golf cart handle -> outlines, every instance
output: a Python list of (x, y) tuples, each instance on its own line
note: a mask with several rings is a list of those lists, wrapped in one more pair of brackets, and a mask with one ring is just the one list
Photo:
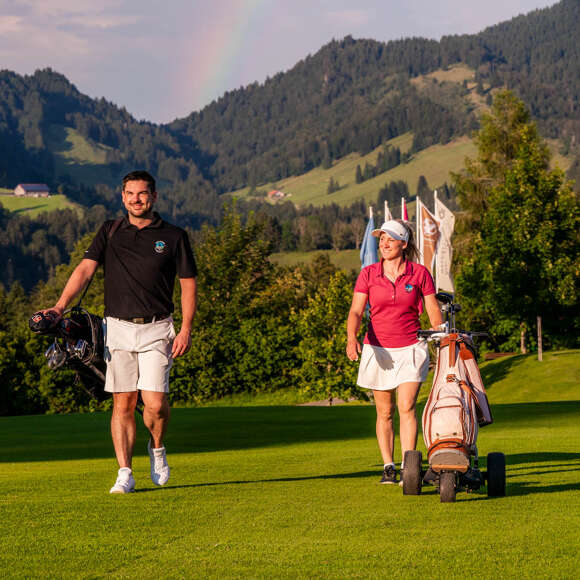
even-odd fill
[(417, 333), (417, 337), (421, 339), (422, 338), (430, 340), (431, 339), (440, 339), (450, 334), (446, 331), (436, 330), (418, 330)]
[[(417, 338), (436, 339), (440, 339), (446, 336), (451, 333), (444, 331), (418, 330), (417, 333)], [(455, 330), (454, 333), (466, 335), (470, 337), (485, 337), (489, 336), (487, 332), (483, 332), (473, 331), (475, 332), (460, 330)]]

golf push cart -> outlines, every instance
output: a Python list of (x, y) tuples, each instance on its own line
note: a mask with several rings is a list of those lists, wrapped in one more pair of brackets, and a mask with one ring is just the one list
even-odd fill
[(487, 454), (487, 471), (479, 470), (477, 444), (478, 428), (491, 424), (493, 420), (487, 397), (476, 360), (473, 338), (487, 333), (458, 330), (455, 326), (455, 313), (460, 310), (460, 304), (454, 304), (452, 294), (441, 292), (435, 296), (442, 306), (446, 319), (444, 331), (418, 331), (418, 337), (437, 343), (438, 358), (433, 383), (422, 417), (423, 436), (428, 453), (428, 468), (423, 471), (421, 451), (406, 451), (404, 460), (403, 494), (408, 495), (420, 495), (423, 483), (435, 485), (440, 495), (441, 502), (454, 502), (458, 491), (468, 491), (477, 490), (487, 482), (487, 495), (491, 497), (505, 496), (505, 455), (497, 452)]

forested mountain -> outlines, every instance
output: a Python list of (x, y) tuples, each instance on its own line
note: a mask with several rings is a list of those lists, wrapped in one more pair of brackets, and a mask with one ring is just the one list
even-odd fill
[[(200, 111), (165, 126), (136, 120), (125, 110), (102, 99), (94, 100), (80, 93), (65, 77), (48, 69), (24, 77), (8, 71), (0, 71), (0, 185), (10, 186), (19, 181), (46, 181), (55, 187), (64, 182), (71, 197), (86, 203), (109, 199), (120, 175), (132, 167), (149, 167), (165, 186), (171, 185), (173, 202), (168, 208), (173, 216), (199, 214), (200, 219), (216, 219), (218, 204), (210, 201), (218, 193), (299, 173), (354, 151), (366, 153), (388, 139), (412, 130), (415, 150), (470, 132), (478, 124), (472, 106), (457, 107), (466, 90), (459, 84), (449, 89), (445, 99), (418, 89), (411, 79), (460, 62), (472, 67), (482, 90), (503, 85), (514, 90), (527, 104), (544, 135), (574, 142), (580, 137), (580, 50), (577, 41), (580, 31), (580, 1), (564, 0), (555, 5), (492, 27), (476, 35), (447, 36), (439, 42), (417, 38), (385, 43), (349, 38), (329, 43), (318, 52), (264, 83), (229, 92)], [(84, 179), (73, 172), (66, 180), (66, 171), (54, 160), (65, 128), (101, 148), (101, 179)]]
[[(83, 95), (64, 76), (46, 68), (30, 76), (21, 76), (9, 71), (0, 71), (0, 186), (13, 187), (19, 182), (45, 181), (55, 190), (60, 184), (68, 196), (86, 205), (109, 202), (117, 191), (120, 177), (135, 167), (147, 167), (157, 176), (162, 186), (171, 186), (172, 198), (161, 201), (161, 208), (171, 215), (178, 216), (183, 203), (187, 203), (190, 215), (189, 224), (195, 226), (206, 220), (215, 220), (219, 207), (211, 186), (200, 173), (198, 166), (203, 156), (187, 136), (178, 139), (164, 127), (145, 122), (138, 122), (124, 109), (119, 108), (103, 99), (95, 100)], [(59, 163), (71, 147), (65, 136), (72, 130), (73, 134), (102, 153), (99, 158), (73, 159), (77, 166), (85, 164), (85, 171), (79, 171), (73, 162), (65, 165)]]
[(440, 42), (414, 38), (386, 43), (348, 38), (330, 43), (313, 56), (308, 57), (286, 73), (281, 73), (261, 85), (256, 84), (227, 94), (204, 109), (170, 125), (175, 134), (192, 136), (202, 149), (216, 155), (210, 171), (215, 188), (226, 190), (296, 174), (354, 151), (365, 153), (391, 137), (410, 130), (415, 134), (414, 150), (468, 132), (476, 123), (472, 108), (456, 106), (465, 92), (459, 84), (443, 100), (419, 91), (410, 81), (415, 77), (462, 62), (474, 68), (481, 91), (503, 85), (514, 90), (530, 108), (545, 135), (578, 142), (580, 135), (580, 49), (577, 41), (580, 36), (580, 1), (564, 0), (556, 5), (487, 29), (480, 34), (444, 37)]
[[(28, 77), (0, 70), (0, 187), (13, 187), (19, 182), (44, 182), (87, 207), (101, 204), (110, 215), (119, 210), (118, 189), (121, 176), (134, 168), (146, 168), (158, 177), (161, 193), (158, 210), (177, 223), (197, 229), (203, 222), (218, 223), (223, 203), (220, 194), (246, 186), (264, 184), (320, 166), (329, 167), (333, 161), (351, 152), (367, 153), (391, 138), (407, 132), (414, 134), (410, 155), (434, 143), (445, 143), (460, 135), (469, 134), (478, 125), (477, 106), (490, 100), (494, 87), (507, 86), (523, 99), (544, 136), (559, 138), (570, 154), (579, 151), (580, 138), (580, 0), (562, 0), (558, 4), (489, 28), (476, 35), (449, 36), (437, 41), (415, 38), (386, 43), (349, 37), (332, 41), (285, 72), (265, 81), (228, 93), (201, 110), (164, 126), (137, 120), (125, 110), (103, 99), (94, 100), (82, 94), (62, 75), (47, 68)], [(4, 213), (1, 217), (0, 256), (12, 255), (12, 275), (0, 274), (0, 281), (9, 285), (25, 271), (31, 279), (45, 277), (68, 252), (73, 240), (58, 240), (50, 219), (31, 221)], [(272, 236), (284, 249), (312, 247), (313, 241), (301, 239), (302, 223), (331, 223), (339, 209), (324, 211), (291, 208), (270, 212)], [(425, 76), (460, 64), (472, 71), (473, 80), (451, 82)], [(323, 245), (357, 244), (352, 235), (337, 230), (335, 240), (328, 229)], [(87, 228), (74, 217), (61, 214), (52, 222), (70, 222), (68, 230), (83, 234)], [(350, 227), (361, 213), (356, 203), (351, 214), (339, 218)], [(578, 156), (571, 170), (580, 176), (580, 161)], [(474, 101), (474, 82), (480, 103)], [(34, 256), (34, 263), (27, 264), (27, 257)]]

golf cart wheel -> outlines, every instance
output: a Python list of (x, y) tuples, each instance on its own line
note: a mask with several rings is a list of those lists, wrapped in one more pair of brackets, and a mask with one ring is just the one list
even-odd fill
[(405, 452), (404, 461), (403, 494), (406, 495), (420, 495), (422, 484), (422, 475), (421, 471), (422, 455), (420, 451), (413, 450)]
[(487, 495), (490, 497), (504, 497), (506, 494), (505, 455), (501, 451), (487, 454)]
[(440, 500), (443, 503), (455, 502), (456, 496), (456, 477), (454, 472), (442, 472), (440, 476), (439, 486)]

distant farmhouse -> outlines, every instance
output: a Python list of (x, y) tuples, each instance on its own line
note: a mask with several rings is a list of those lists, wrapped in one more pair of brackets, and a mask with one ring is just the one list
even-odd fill
[(267, 193), (267, 195), (269, 200), (274, 201), (276, 201), (284, 198), (290, 196), (290, 195), (278, 190), (273, 190)]
[(18, 184), (14, 190), (14, 195), (18, 197), (50, 197), (50, 191), (49, 187), (45, 184), (31, 184), (21, 183), (23, 184)]

